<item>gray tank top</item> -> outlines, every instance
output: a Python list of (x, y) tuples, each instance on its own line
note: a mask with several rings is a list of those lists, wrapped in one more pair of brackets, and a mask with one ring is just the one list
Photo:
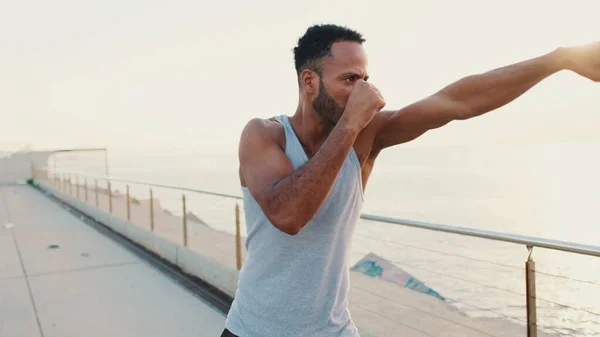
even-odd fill
[[(359, 337), (358, 331), (351, 318), (348, 308), (349, 272), (349, 260), (351, 249), (351, 242), (363, 203), (363, 196), (360, 165), (353, 148), (348, 155), (329, 195), (318, 212), (299, 234), (293, 236), (283, 233), (270, 223), (246, 187), (242, 187), (247, 230), (247, 256), (239, 276), (239, 282), (234, 301), (226, 320), (226, 328), (240, 337)], [(278, 116), (277, 120), (285, 128), (286, 146), (285, 152), (295, 170), (309, 161), (306, 154), (291, 126), (287, 116)]]

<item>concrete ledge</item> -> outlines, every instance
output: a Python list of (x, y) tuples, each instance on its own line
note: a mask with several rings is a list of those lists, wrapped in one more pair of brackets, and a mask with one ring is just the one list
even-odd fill
[(140, 245), (180, 268), (186, 273), (200, 279), (233, 298), (237, 289), (238, 271), (230, 268), (196, 252), (159, 236), (155, 233), (119, 218), (103, 210), (59, 190), (47, 183), (36, 181), (36, 185), (46, 192), (51, 194), (60, 200), (134, 242)]
[(237, 289), (238, 276), (238, 272), (225, 267), (209, 258), (200, 255), (182, 246), (178, 246), (178, 250), (177, 254), (178, 258), (178, 266), (185, 272), (201, 279), (233, 298)]
[[(141, 228), (136, 225), (129, 223), (125, 220), (122, 220), (115, 217), (111, 217), (108, 221), (108, 223), (115, 224), (120, 224), (124, 231), (124, 235), (133, 241), (139, 244), (145, 248), (158, 254), (154, 249), (154, 244), (153, 246), (154, 238), (154, 234), (147, 229)], [(162, 258), (164, 256), (159, 254)]]
[(155, 234), (152, 234), (152, 244), (153, 242), (152, 251), (153, 251), (160, 256), (171, 263), (179, 266), (178, 259), (178, 247), (182, 247), (175, 243), (169, 241)]

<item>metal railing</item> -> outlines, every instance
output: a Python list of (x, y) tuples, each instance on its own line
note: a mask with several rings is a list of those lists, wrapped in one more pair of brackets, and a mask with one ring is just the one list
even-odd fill
[(524, 245), (529, 248), (542, 248), (591, 256), (600, 257), (600, 246), (594, 246), (541, 238), (531, 237), (513, 234), (489, 231), (439, 224), (435, 224), (424, 222), (387, 217), (369, 214), (361, 214), (361, 218), (368, 220), (393, 224), (441, 232), (449, 233), (510, 243)]
[(594, 246), (541, 238), (531, 237), (513, 234), (489, 231), (431, 223), (387, 217), (369, 214), (361, 214), (361, 218), (368, 220), (434, 231), (454, 234), (522, 245), (526, 247), (529, 253), (525, 262), (526, 284), (527, 332), (527, 337), (533, 337), (537, 336), (537, 320), (535, 264), (532, 255), (534, 248), (542, 248), (571, 253), (596, 257), (600, 257), (600, 246)]
[[(52, 177), (48, 171), (40, 170), (34, 170), (34, 179), (47, 176), (51, 180), (52, 184), (60, 190), (78, 199), (82, 199), (86, 202), (92, 202), (88, 196), (89, 184), (93, 181), (94, 198), (93, 203), (96, 207), (100, 207), (101, 194), (106, 197), (108, 207), (107, 211), (113, 215), (116, 199), (114, 185), (117, 182), (125, 184), (125, 195), (121, 202), (125, 204), (125, 218), (128, 222), (132, 220), (132, 203), (134, 199), (130, 193), (130, 185), (141, 185), (149, 187), (148, 192), (148, 227), (150, 231), (155, 232), (155, 220), (160, 210), (155, 209), (155, 203), (154, 188), (173, 190), (176, 191), (223, 197), (237, 200), (234, 207), (235, 223), (235, 253), (236, 259), (235, 263), (237, 270), (241, 270), (243, 257), (242, 250), (240, 211), (237, 201), (243, 199), (236, 196), (181, 187), (114, 178), (106, 176), (69, 172), (55, 173)], [(181, 242), (184, 247), (188, 247), (189, 242), (188, 213), (188, 200), (185, 193), (180, 195), (182, 214), (181, 220), (182, 230)], [(99, 182), (106, 182), (106, 189), (99, 188)]]
[[(526, 323), (528, 337), (536, 337), (538, 331), (536, 295), (536, 281), (535, 262), (532, 256), (534, 248), (540, 248), (594, 257), (600, 257), (600, 246), (585, 245), (569, 242), (505, 233), (417, 221), (401, 219), (370, 214), (361, 214), (361, 218), (366, 220), (396, 225), (483, 239), (520, 245), (527, 248), (528, 254), (524, 260), (526, 309), (527, 318)], [(127, 221), (131, 220), (131, 200), (129, 188), (130, 184), (143, 185), (149, 187), (150, 213), (150, 229), (154, 231), (153, 187), (185, 192), (214, 196), (235, 200), (235, 243), (236, 269), (240, 270), (243, 262), (241, 237), (239, 200), (243, 200), (240, 196), (171, 185), (158, 184), (140, 181), (113, 178), (108, 176), (92, 175), (74, 172), (55, 172), (51, 175), (46, 171), (35, 171), (42, 176), (47, 176), (57, 188), (79, 198), (80, 181), (84, 183), (85, 201), (88, 202), (88, 181), (94, 181), (95, 191), (95, 204), (98, 208), (98, 181), (107, 181), (109, 212), (113, 211), (113, 197), (111, 187), (111, 182), (118, 182), (126, 184), (126, 211)], [(187, 247), (189, 243), (186, 196), (183, 192), (181, 197), (183, 245)], [(76, 182), (76, 192), (73, 192), (72, 180)]]

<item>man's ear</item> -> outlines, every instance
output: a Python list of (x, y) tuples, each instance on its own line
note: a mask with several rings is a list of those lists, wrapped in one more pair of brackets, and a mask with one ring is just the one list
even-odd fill
[(310, 95), (316, 95), (319, 91), (319, 78), (317, 73), (313, 71), (308, 69), (304, 69), (301, 73), (300, 78), (300, 85), (303, 90)]

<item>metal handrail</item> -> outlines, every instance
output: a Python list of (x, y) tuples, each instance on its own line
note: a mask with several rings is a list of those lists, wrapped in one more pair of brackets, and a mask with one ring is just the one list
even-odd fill
[[(600, 246), (586, 245), (563, 241), (498, 232), (475, 229), (470, 228), (430, 223), (419, 221), (402, 219), (363, 213), (361, 216), (362, 219), (393, 224), (410, 227), (434, 231), (481, 238), (490, 240), (524, 245), (528, 247), (536, 247), (597, 257), (600, 257)], [(70, 174), (118, 182), (138, 184), (162, 188), (180, 190), (234, 199), (242, 201), (242, 197), (234, 195), (169, 185), (158, 184), (131, 180), (112, 178), (108, 176), (101, 176), (72, 172), (60, 172), (64, 174)]]
[(113, 178), (109, 176), (95, 175), (88, 174), (84, 173), (74, 172), (59, 172), (63, 174), (78, 175), (84, 177), (88, 177), (116, 182), (129, 183), (133, 184), (144, 185), (161, 188), (169, 189), (186, 191), (228, 198), (239, 200), (244, 199), (240, 196), (208, 191), (190, 188), (177, 186), (152, 183), (132, 180)]
[(600, 257), (600, 246), (586, 245), (563, 241), (525, 236), (514, 234), (490, 231), (438, 224), (434, 224), (420, 221), (408, 220), (369, 214), (361, 214), (361, 218), (368, 220), (376, 221), (429, 230), (449, 233), (498, 241), (524, 245), (530, 247), (536, 247), (591, 256)]

